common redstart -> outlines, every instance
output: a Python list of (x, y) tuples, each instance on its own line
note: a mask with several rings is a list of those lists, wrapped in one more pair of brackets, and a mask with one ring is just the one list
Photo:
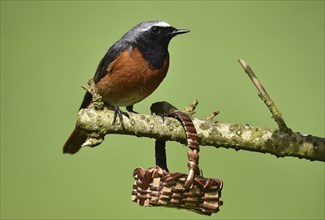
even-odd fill
[[(165, 77), (167, 73), (169, 65), (169, 58), (168, 45), (171, 39), (177, 35), (189, 32), (189, 30), (183, 29), (177, 29), (165, 22), (156, 20), (143, 22), (134, 27), (126, 33), (115, 43), (110, 47), (100, 62), (93, 78), (99, 93), (102, 97), (102, 101), (108, 106), (112, 106), (115, 111), (115, 120), (117, 114), (122, 120), (122, 114), (129, 115), (123, 112), (118, 108), (125, 105), (128, 112), (133, 112), (133, 105), (144, 99), (152, 93), (159, 85)], [(87, 135), (83, 132), (75, 128), (70, 136), (64, 145), (63, 152), (72, 154), (76, 153), (87, 139)], [(79, 109), (86, 108), (92, 103), (92, 95), (87, 91)]]

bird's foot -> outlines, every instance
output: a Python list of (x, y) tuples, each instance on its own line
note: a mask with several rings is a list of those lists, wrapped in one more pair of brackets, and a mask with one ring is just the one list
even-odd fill
[(105, 103), (106, 106), (112, 108), (114, 112), (114, 115), (112, 124), (114, 125), (116, 123), (117, 117), (118, 117), (121, 124), (122, 129), (125, 129), (124, 125), (123, 116), (123, 115), (127, 117), (128, 118), (129, 118), (129, 114), (126, 112), (122, 111), (119, 107), (120, 106), (109, 104), (111, 103)]
[(112, 124), (114, 125), (116, 122), (117, 117), (118, 115), (121, 125), (122, 128), (125, 129), (123, 119), (123, 115), (127, 117), (128, 118), (129, 118), (129, 114), (127, 112), (123, 112), (118, 106), (114, 105), (113, 110), (114, 108), (114, 116)]

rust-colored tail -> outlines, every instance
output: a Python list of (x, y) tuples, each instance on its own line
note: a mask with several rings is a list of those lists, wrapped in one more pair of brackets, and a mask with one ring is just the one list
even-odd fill
[(87, 139), (87, 135), (77, 129), (74, 129), (70, 136), (66, 142), (63, 148), (63, 153), (68, 153), (73, 154), (79, 151), (81, 147), (81, 146)]

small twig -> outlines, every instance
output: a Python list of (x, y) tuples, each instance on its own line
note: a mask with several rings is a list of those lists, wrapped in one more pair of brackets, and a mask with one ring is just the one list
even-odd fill
[(215, 110), (206, 118), (207, 121), (211, 121), (221, 112), (219, 110)]
[(292, 130), (288, 128), (282, 117), (282, 115), (279, 111), (270, 97), (266, 91), (261, 83), (256, 76), (253, 71), (247, 63), (241, 59), (239, 59), (239, 62), (243, 68), (250, 78), (253, 83), (257, 89), (259, 93), (260, 98), (262, 99), (270, 111), (274, 120), (277, 123), (280, 130), (285, 132), (289, 132)]
[(199, 100), (195, 99), (186, 107), (185, 107), (183, 111), (188, 114), (190, 115), (194, 115), (195, 113), (196, 106), (198, 105), (198, 101)]
[(104, 103), (102, 102), (102, 98), (97, 89), (95, 82), (94, 83), (93, 79), (89, 79), (87, 85), (88, 83), (88, 87), (82, 85), (81, 87), (85, 90), (89, 92), (92, 96), (92, 100), (96, 109), (102, 109), (104, 107)]

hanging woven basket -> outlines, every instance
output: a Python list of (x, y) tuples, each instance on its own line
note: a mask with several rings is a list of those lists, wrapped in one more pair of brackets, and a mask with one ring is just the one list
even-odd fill
[[(200, 175), (200, 170), (198, 166), (199, 154), (198, 156), (199, 146), (197, 139), (197, 134), (194, 126), (189, 116), (182, 112), (177, 112), (169, 115), (179, 120), (182, 124), (186, 132), (188, 149), (188, 164), (189, 172), (188, 174), (178, 173), (169, 173), (167, 167), (164, 169), (159, 166), (156, 166), (145, 170), (141, 168), (135, 168), (133, 175), (135, 180), (133, 186), (132, 197), (132, 201), (137, 203), (142, 206), (162, 206), (174, 208), (185, 209), (196, 212), (200, 214), (210, 215), (219, 211), (220, 206), (222, 205), (221, 196), (221, 191), (223, 187), (223, 183), (222, 180), (215, 178), (205, 178)], [(156, 142), (156, 158), (162, 156), (157, 154), (157, 140)], [(156, 165), (160, 164), (156, 159)]]

